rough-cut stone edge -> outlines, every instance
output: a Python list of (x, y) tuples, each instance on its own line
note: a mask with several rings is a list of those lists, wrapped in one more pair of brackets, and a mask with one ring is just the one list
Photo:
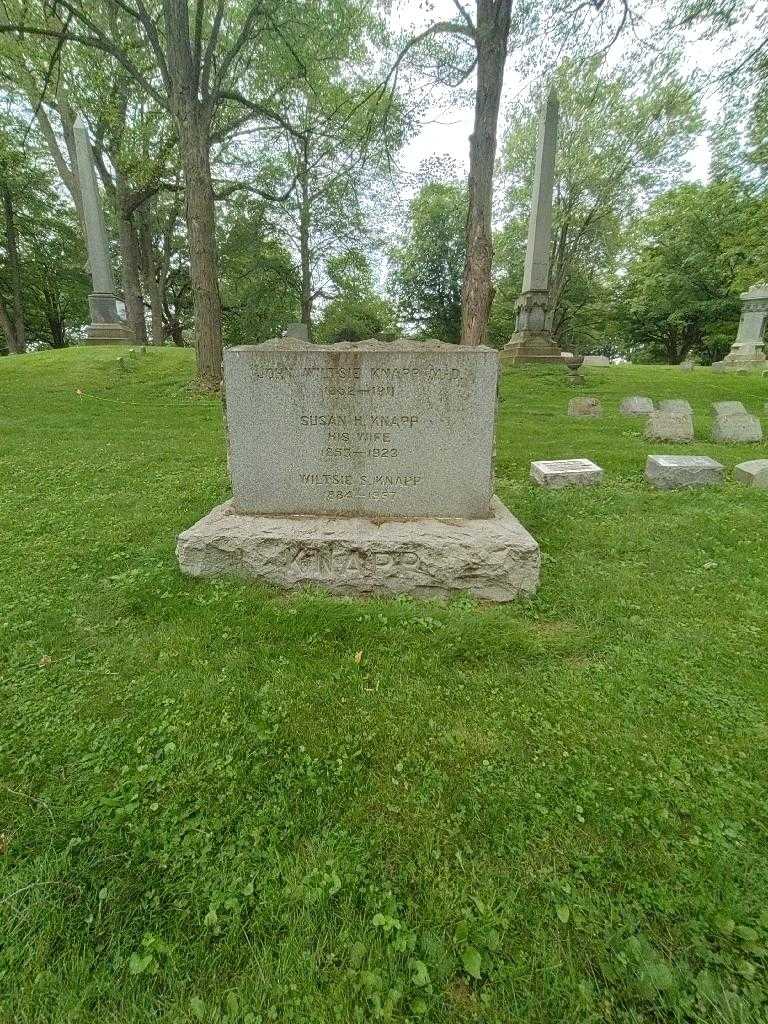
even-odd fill
[(659, 490), (668, 490), (721, 484), (726, 476), (724, 466), (708, 456), (680, 456), (680, 458), (693, 459), (697, 461), (684, 465), (666, 464), (664, 460), (672, 459), (676, 457), (660, 454), (647, 456), (645, 471), (645, 479), (650, 485)]
[(733, 472), (733, 478), (735, 481), (757, 489), (768, 489), (768, 459), (757, 459), (746, 461), (735, 466)]
[[(251, 578), (289, 590), (315, 585), (337, 595), (370, 596), (399, 594), (442, 598), (464, 593), (490, 602), (504, 602), (536, 592), (541, 562), (538, 543), (495, 496), (490, 519), (461, 519), (373, 520), (365, 517), (301, 516), (253, 516), (236, 513), (229, 502), (219, 506), (178, 537), (176, 551), (182, 573), (195, 577), (229, 575)], [(321, 565), (332, 551), (337, 567), (330, 577), (323, 578)], [(342, 563), (351, 559), (357, 563), (355, 572)]]
[(593, 486), (603, 482), (604, 470), (590, 460), (586, 459), (579, 460), (589, 464), (583, 466), (576, 470), (558, 469), (557, 463), (566, 464), (577, 460), (573, 459), (564, 460), (542, 460), (532, 461), (530, 465), (530, 479), (535, 483), (545, 488), (552, 489), (560, 489), (573, 486)]
[(748, 411), (740, 401), (732, 400), (715, 401), (712, 405), (713, 414), (717, 417), (737, 415), (749, 415)]
[[(682, 414), (693, 416), (693, 409), (690, 403), (685, 399), (674, 399), (664, 399), (659, 402), (656, 411), (669, 413)], [(681, 405), (685, 408), (675, 407)]]
[(479, 350), (486, 352), (497, 352), (489, 346), (464, 346), (443, 342), (437, 339), (418, 340), (403, 338), (387, 341), (376, 339), (366, 339), (356, 342), (339, 342), (331, 344), (317, 344), (291, 336), (268, 339), (259, 344), (232, 346), (228, 351), (243, 352), (274, 351), (337, 351), (422, 352), (449, 351), (455, 354), (462, 355)]

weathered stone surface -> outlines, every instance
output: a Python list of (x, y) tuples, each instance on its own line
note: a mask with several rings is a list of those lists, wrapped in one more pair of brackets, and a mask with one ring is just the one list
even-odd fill
[(442, 344), (365, 342), (332, 346), (308, 345), (292, 337), (275, 344), (226, 348), (224, 357), (230, 463), (234, 505), (242, 511), (260, 514), (356, 514), (380, 517), (488, 517), (492, 493), (492, 463), (498, 356), (493, 349)]
[(734, 480), (757, 489), (764, 489), (768, 490), (768, 459), (758, 459), (742, 462), (734, 467), (733, 476)]
[(719, 443), (754, 443), (762, 441), (763, 437), (761, 424), (757, 417), (747, 414), (726, 414), (716, 416), (713, 422), (712, 433), (712, 441)]
[(693, 370), (695, 365), (693, 359), (688, 358), (679, 364), (679, 369), (683, 371), (689, 372)]
[(683, 413), (692, 416), (693, 410), (689, 402), (683, 399), (666, 399), (659, 402), (658, 408), (660, 412), (677, 413)]
[(603, 478), (603, 469), (587, 459), (572, 459), (570, 460), (548, 460), (531, 462), (530, 469), (530, 475), (532, 480), (541, 486), (552, 489), (558, 489), (571, 486), (588, 486), (599, 484)]
[(285, 336), (299, 339), (305, 342), (309, 342), (309, 332), (307, 324), (300, 322), (290, 322), (286, 325)]
[(577, 397), (569, 401), (568, 412), (569, 416), (578, 418), (589, 417), (593, 418), (602, 416), (602, 407), (600, 402), (597, 398), (591, 397)]
[(652, 400), (644, 396), (635, 395), (626, 398), (620, 403), (619, 412), (625, 415), (646, 415), (654, 411), (654, 406)]
[(739, 401), (718, 401), (713, 404), (713, 411), (716, 416), (739, 414), (747, 415), (747, 411), (743, 404)]
[(505, 602), (535, 592), (538, 584), (540, 558), (538, 544), (495, 496), (489, 519), (429, 519), (377, 521), (362, 517), (240, 515), (230, 502), (220, 506), (178, 537), (177, 556), (183, 573), (193, 576), (239, 575), (290, 589), (313, 584), (339, 595), (409, 594), (420, 597), (448, 597), (462, 592), (492, 602)]
[(766, 323), (768, 319), (768, 284), (757, 284), (741, 294), (742, 311), (736, 339), (724, 360), (712, 364), (712, 369), (721, 372), (739, 372), (764, 371), (767, 364), (764, 349), (764, 335)]
[(659, 411), (650, 412), (646, 425), (645, 434), (646, 439), (677, 442), (691, 442), (694, 436), (692, 416), (687, 413)]
[(585, 355), (582, 366), (595, 366), (608, 367), (612, 365), (610, 360), (608, 357), (600, 355)]
[(722, 483), (724, 479), (724, 468), (721, 464), (706, 456), (658, 455), (649, 455), (646, 463), (645, 478), (654, 488), (665, 490), (703, 486)]

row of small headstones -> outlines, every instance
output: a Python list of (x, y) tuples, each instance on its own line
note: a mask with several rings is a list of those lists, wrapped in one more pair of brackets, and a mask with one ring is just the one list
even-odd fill
[[(707, 456), (667, 455), (650, 455), (647, 459), (645, 470), (645, 480), (656, 489), (668, 490), (720, 484), (725, 481), (726, 471), (723, 465)], [(556, 489), (572, 486), (589, 486), (602, 483), (604, 470), (589, 459), (535, 461), (531, 463), (530, 472), (531, 479), (541, 486)], [(755, 459), (734, 466), (733, 479), (750, 487), (768, 491), (768, 459)]]
[[(657, 410), (650, 398), (636, 395), (623, 399), (618, 411), (627, 416), (648, 416), (645, 437), (649, 440), (681, 442), (694, 441), (693, 410), (685, 399), (670, 399), (661, 401)], [(740, 401), (723, 401), (713, 403), (714, 419), (712, 429), (712, 441), (717, 442), (742, 443), (760, 442), (764, 439), (760, 419), (749, 413)], [(578, 397), (569, 402), (568, 415), (578, 418), (602, 416), (602, 406), (598, 399), (591, 397)], [(765, 406), (765, 411), (768, 415), (768, 401)]]

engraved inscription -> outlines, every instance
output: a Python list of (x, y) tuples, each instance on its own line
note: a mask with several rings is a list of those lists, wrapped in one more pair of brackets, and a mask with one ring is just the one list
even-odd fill
[(393, 575), (405, 569), (418, 569), (420, 562), (418, 552), (411, 550), (379, 551), (353, 550), (329, 547), (316, 548), (297, 547), (293, 552), (290, 561), (290, 568), (304, 575), (314, 578), (334, 578), (343, 573), (357, 572), (361, 575), (372, 572), (378, 575)]

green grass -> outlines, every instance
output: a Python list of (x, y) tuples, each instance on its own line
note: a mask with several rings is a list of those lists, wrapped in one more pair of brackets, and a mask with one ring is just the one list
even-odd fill
[[(570, 390), (559, 370), (510, 370), (503, 381), (497, 444), (498, 492), (543, 546), (542, 582), (536, 599), (503, 607), (395, 599), (359, 603), (308, 592), (290, 596), (236, 580), (190, 581), (179, 576), (174, 537), (227, 495), (222, 418), (217, 400), (193, 393), (191, 353), (157, 350), (120, 369), (113, 349), (80, 349), (0, 360), (0, 1022), (223, 1022), (303, 1024), (420, 1020), (430, 1022), (759, 1022), (768, 1014), (768, 656), (768, 496), (731, 483), (702, 492), (652, 493), (643, 483), (643, 421), (618, 417), (618, 400), (629, 393), (690, 399), (705, 438), (711, 400), (736, 397), (760, 413), (768, 390), (759, 379), (650, 368), (587, 369), (587, 392), (604, 399), (604, 419), (578, 422), (564, 416)], [(602, 488), (549, 493), (528, 484), (530, 459), (587, 455), (607, 470)], [(718, 447), (699, 441), (685, 450), (714, 455), (727, 465), (766, 453), (766, 446)]]

